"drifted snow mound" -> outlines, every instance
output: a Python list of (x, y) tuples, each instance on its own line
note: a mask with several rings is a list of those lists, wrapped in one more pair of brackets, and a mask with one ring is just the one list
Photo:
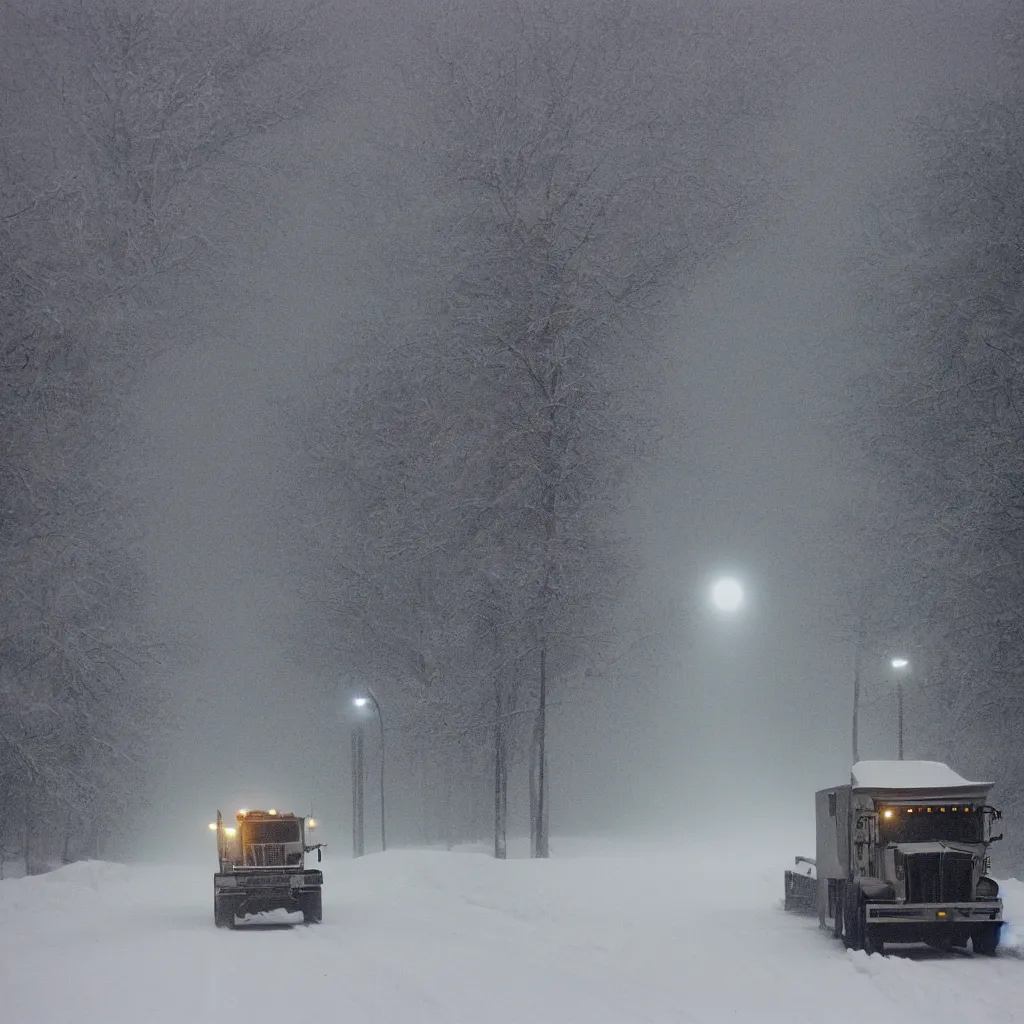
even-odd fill
[(302, 913), (298, 911), (290, 911), (284, 908), (246, 914), (243, 918), (236, 917), (236, 923), (246, 925), (294, 925), (304, 923), (304, 918)]
[(101, 896), (109, 887), (123, 884), (131, 874), (125, 865), (97, 860), (72, 863), (45, 874), (0, 880), (0, 913), (30, 907), (37, 909), (47, 905), (64, 905), (70, 897), (87, 899)]

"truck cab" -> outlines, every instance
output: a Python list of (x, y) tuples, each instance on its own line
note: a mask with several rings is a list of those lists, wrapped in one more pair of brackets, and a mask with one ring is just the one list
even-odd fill
[(817, 845), (817, 910), (820, 923), (853, 948), (882, 951), (885, 943), (923, 942), (938, 948), (965, 948), (970, 941), (976, 953), (991, 955), (996, 952), (1002, 923), (1002, 904), (997, 883), (990, 877), (989, 844), (1003, 837), (992, 835), (992, 824), (1002, 816), (987, 802), (992, 783), (968, 782), (942, 763), (922, 761), (866, 761), (853, 766), (850, 784), (816, 793)]

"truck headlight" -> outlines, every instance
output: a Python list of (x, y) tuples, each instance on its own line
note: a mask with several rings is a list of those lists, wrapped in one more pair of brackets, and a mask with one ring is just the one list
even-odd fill
[(978, 882), (976, 892), (977, 898), (983, 900), (989, 900), (998, 898), (999, 892), (999, 887), (996, 881), (988, 877), (981, 877)]

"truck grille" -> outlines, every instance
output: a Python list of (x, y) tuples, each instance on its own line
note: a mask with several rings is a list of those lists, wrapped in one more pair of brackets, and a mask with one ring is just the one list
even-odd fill
[(949, 851), (944, 853), (911, 854), (906, 857), (907, 901), (911, 903), (936, 903), (971, 900), (973, 896), (972, 889), (973, 858), (970, 854)]
[(247, 888), (289, 888), (290, 884), (290, 879), (288, 875), (271, 875), (254, 874), (243, 876), (242, 884)]
[(259, 867), (285, 866), (285, 851), (284, 844), (276, 843), (268, 843), (266, 844), (250, 844), (245, 847), (245, 865)]

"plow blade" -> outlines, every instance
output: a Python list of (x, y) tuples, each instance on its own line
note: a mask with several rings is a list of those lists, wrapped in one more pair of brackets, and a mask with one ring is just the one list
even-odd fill
[(816, 914), (817, 894), (817, 878), (813, 870), (815, 866), (813, 859), (797, 857), (796, 862), (797, 866), (804, 864), (810, 866), (802, 870), (790, 870), (785, 872), (784, 910), (792, 912), (811, 915)]

